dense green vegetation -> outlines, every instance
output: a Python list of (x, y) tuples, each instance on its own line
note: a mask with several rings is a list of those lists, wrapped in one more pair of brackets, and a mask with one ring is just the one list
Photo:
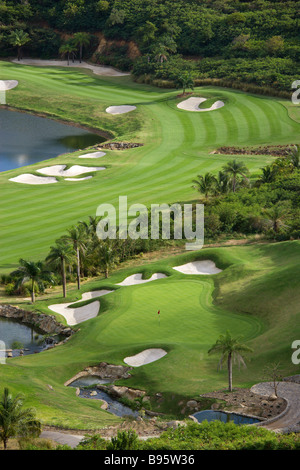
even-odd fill
[[(0, 2), (1, 34), (0, 54), (5, 57), (14, 54), (14, 44), (11, 40), (11, 34), (16, 30), (23, 30), (30, 36), (30, 42), (24, 46), (27, 54), (46, 58), (54, 58), (58, 56), (60, 48), (66, 40), (65, 33), (69, 35), (80, 32), (88, 32), (91, 38), (84, 48), (85, 57), (89, 57), (96, 51), (100, 32), (108, 39), (114, 41), (125, 40), (126, 44), (118, 42), (109, 45), (96, 55), (97, 60), (126, 69), (132, 68), (136, 77), (144, 76), (145, 80), (164, 80), (173, 83), (182, 68), (192, 70), (195, 79), (220, 79), (234, 82), (254, 84), (271, 90), (289, 91), (294, 80), (298, 79), (299, 67), (300, 45), (298, 32), (299, 24), (299, 1), (278, 1), (258, 0), (249, 2), (232, 0), (227, 1), (139, 0), (94, 0), (42, 1), (36, 0), (13, 2), (8, 0)], [(130, 41), (135, 42), (142, 56), (136, 60), (137, 55), (132, 56), (128, 47)], [(187, 60), (191, 55), (194, 60)]]
[(272, 164), (262, 168), (260, 177), (252, 183), (246, 165), (235, 160), (229, 161), (216, 176), (210, 173), (199, 175), (194, 181), (194, 187), (202, 195), (203, 201), (206, 205), (205, 228), (207, 237), (212, 239), (225, 234), (230, 234), (235, 237), (240, 235), (259, 234), (273, 240), (296, 239), (300, 237), (300, 218), (299, 205), (300, 183), (299, 160), (299, 146), (294, 146), (287, 150), (287, 156), (276, 159)]
[[(86, 439), (78, 446), (78, 450), (161, 450), (165, 451), (170, 450), (298, 450), (300, 447), (300, 439), (297, 434), (285, 435), (278, 435), (264, 429), (251, 426), (237, 426), (231, 423), (224, 423), (215, 421), (210, 423), (205, 422), (200, 425), (185, 422), (186, 426), (181, 426), (175, 430), (169, 430), (165, 432), (158, 438), (150, 439), (145, 442), (139, 440), (137, 435), (131, 431), (118, 433), (117, 437), (107, 442), (98, 435)], [(172, 456), (165, 457), (171, 461)], [(176, 463), (176, 455), (174, 455), (175, 461)], [(191, 459), (190, 463), (194, 463)]]

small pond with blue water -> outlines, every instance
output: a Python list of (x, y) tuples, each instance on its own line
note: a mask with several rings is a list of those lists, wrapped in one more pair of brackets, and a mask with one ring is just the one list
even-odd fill
[(260, 422), (260, 420), (256, 418), (241, 415), (234, 413), (226, 413), (221, 411), (209, 410), (203, 410), (192, 415), (201, 423), (206, 420), (207, 422), (218, 420), (226, 423), (229, 422), (233, 422), (238, 425), (247, 424), (252, 424)]

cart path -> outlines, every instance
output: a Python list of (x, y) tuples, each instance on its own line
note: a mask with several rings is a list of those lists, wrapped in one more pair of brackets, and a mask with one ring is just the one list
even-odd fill
[[(277, 393), (279, 397), (284, 398), (288, 403), (288, 408), (282, 415), (275, 419), (264, 422), (264, 423), (260, 425), (267, 429), (279, 432), (295, 432), (300, 430), (300, 384), (298, 383), (284, 381), (278, 383)], [(274, 388), (271, 382), (255, 384), (251, 389), (251, 391), (257, 394), (268, 396), (274, 394)]]

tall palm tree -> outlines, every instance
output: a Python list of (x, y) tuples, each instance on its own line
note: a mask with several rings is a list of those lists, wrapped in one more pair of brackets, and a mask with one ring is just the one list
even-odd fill
[(13, 398), (8, 388), (5, 388), (0, 401), (0, 439), (3, 443), (5, 450), (7, 447), (7, 443), (9, 439), (16, 436), (20, 436), (24, 437), (28, 435), (37, 436), (41, 433), (41, 423), (36, 419), (35, 410), (31, 408), (25, 409), (23, 407), (23, 400), (20, 394)]
[(82, 226), (75, 226), (68, 230), (68, 234), (62, 237), (62, 240), (64, 240), (72, 245), (76, 255), (77, 278), (77, 284), (78, 290), (80, 289), (81, 267), (81, 255), (85, 254), (86, 246), (86, 238)]
[(208, 195), (213, 192), (217, 182), (215, 177), (210, 173), (206, 173), (204, 176), (200, 175), (197, 176), (197, 179), (191, 181), (195, 183), (192, 187), (205, 196), (205, 199), (208, 199)]
[(65, 298), (67, 293), (66, 278), (66, 264), (70, 264), (75, 261), (74, 256), (73, 247), (69, 244), (62, 240), (56, 240), (56, 246), (51, 246), (49, 255), (47, 256), (46, 260), (49, 264), (56, 265), (60, 265), (61, 273), (62, 277), (63, 291), (63, 297)]
[(23, 31), (24, 30), (15, 30), (10, 33), (9, 41), (12, 45), (17, 47), (18, 53), (18, 60), (19, 62), (22, 58), (22, 47), (30, 41), (30, 38), (28, 33)]
[(251, 352), (252, 350), (247, 346), (239, 342), (241, 338), (233, 338), (227, 329), (225, 335), (221, 335), (214, 345), (210, 348), (208, 352), (209, 354), (216, 353), (220, 353), (221, 357), (218, 366), (219, 369), (221, 369), (224, 361), (227, 360), (228, 375), (228, 379), (229, 391), (232, 391), (232, 366), (233, 360), (237, 360), (238, 363), (246, 366), (242, 354), (245, 352)]
[(232, 160), (232, 161), (227, 162), (227, 164), (223, 166), (223, 171), (229, 175), (231, 179), (232, 183), (232, 189), (235, 193), (237, 184), (238, 176), (243, 176), (241, 177), (246, 178), (249, 172), (246, 166), (243, 162), (237, 162), (236, 160)]
[(20, 259), (19, 261), (20, 265), (18, 269), (12, 272), (11, 275), (17, 279), (17, 287), (25, 283), (26, 282), (31, 281), (31, 300), (33, 304), (35, 301), (35, 289), (37, 285), (42, 291), (44, 288), (44, 283), (45, 281), (53, 283), (53, 277), (51, 272), (46, 268), (44, 263), (40, 261), (36, 262)]
[(79, 224), (83, 226), (87, 234), (89, 234), (93, 237), (96, 236), (96, 232), (97, 226), (100, 220), (100, 217), (96, 216), (89, 216), (89, 220), (87, 222), (85, 221), (80, 221)]
[(78, 32), (74, 34), (73, 41), (74, 45), (78, 47), (79, 45), (79, 56), (80, 64), (82, 61), (83, 46), (88, 46), (90, 42), (90, 36), (88, 33), (82, 32)]

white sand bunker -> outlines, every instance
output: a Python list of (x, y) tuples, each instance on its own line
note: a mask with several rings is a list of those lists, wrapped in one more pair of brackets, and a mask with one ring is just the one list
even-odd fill
[(201, 261), (196, 261), (185, 264), (180, 266), (174, 267), (172, 268), (182, 273), (187, 274), (194, 274), (211, 275), (216, 274), (221, 272), (223, 271), (218, 268), (217, 268), (214, 262), (210, 260), (205, 260)]
[(123, 281), (122, 282), (117, 284), (117, 285), (124, 286), (129, 286), (133, 285), (146, 283), (155, 280), (164, 278), (168, 277), (165, 274), (161, 273), (156, 273), (151, 276), (151, 278), (147, 279), (143, 279), (141, 273), (137, 273), (128, 277)]
[(148, 349), (146, 350), (145, 350), (140, 353), (133, 356), (124, 358), (124, 362), (129, 365), (133, 367), (139, 367), (146, 364), (154, 362), (160, 359), (168, 353), (162, 349)]
[(47, 307), (51, 310), (65, 317), (66, 320), (69, 325), (75, 325), (84, 321), (88, 320), (97, 316), (100, 308), (100, 302), (96, 301), (84, 306), (71, 308), (70, 305), (75, 305), (80, 302), (88, 300), (102, 296), (114, 291), (110, 290), (101, 289), (103, 290), (93, 291), (82, 294), (82, 298), (80, 301), (68, 303), (56, 304)]
[(18, 81), (14, 80), (0, 80), (0, 91), (6, 91), (10, 90), (14, 88), (18, 85)]
[(100, 158), (106, 155), (106, 153), (104, 152), (93, 152), (95, 153), (90, 153), (79, 156), (78, 158), (82, 158), (93, 159)]
[(120, 106), (111, 106), (106, 109), (106, 112), (114, 115), (127, 113), (132, 111), (136, 109), (136, 106), (124, 105)]
[(54, 166), (47, 167), (37, 170), (38, 173), (49, 176), (75, 177), (85, 173), (89, 173), (91, 172), (104, 170), (107, 168), (103, 167), (86, 167), (78, 165), (73, 166), (67, 170), (65, 170), (66, 166), (67, 165), (52, 165)]
[(32, 185), (51, 184), (56, 183), (58, 182), (56, 178), (52, 177), (41, 177), (31, 174), (22, 174), (18, 176), (9, 180), (10, 181), (18, 183), (28, 184)]
[(220, 108), (224, 106), (224, 102), (219, 100), (214, 103), (210, 108), (198, 108), (201, 103), (206, 101), (208, 99), (196, 97), (191, 97), (186, 100), (183, 101), (177, 105), (178, 108), (189, 111), (203, 112), (215, 110)]

